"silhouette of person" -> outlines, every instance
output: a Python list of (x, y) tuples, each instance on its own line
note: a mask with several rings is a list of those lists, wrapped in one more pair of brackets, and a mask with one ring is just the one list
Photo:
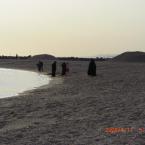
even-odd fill
[(89, 65), (88, 71), (88, 75), (92, 76), (96, 76), (96, 65), (94, 60), (92, 59), (91, 58)]
[(55, 60), (52, 64), (52, 77), (55, 77), (56, 73), (56, 62)]
[(66, 73), (69, 73), (69, 63), (67, 61), (66, 66)]
[(43, 72), (43, 62), (41, 61), (39, 61), (40, 65), (40, 71)]
[(37, 68), (39, 72), (43, 72), (43, 62), (41, 61), (40, 60), (37, 64)]
[(40, 62), (40, 61), (36, 64), (37, 66), (37, 68), (39, 72), (41, 71)]
[(66, 63), (64, 63), (66, 62), (62, 63), (62, 74), (60, 75), (65, 75), (66, 73)]

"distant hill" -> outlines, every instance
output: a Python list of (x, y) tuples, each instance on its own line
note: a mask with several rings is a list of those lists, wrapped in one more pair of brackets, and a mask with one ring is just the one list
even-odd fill
[(46, 54), (39, 54), (41, 55), (36, 55), (31, 57), (31, 59), (44, 60), (44, 59), (47, 60), (52, 60), (56, 59), (56, 57), (52, 55)]
[(135, 52), (126, 52), (119, 55), (113, 58), (114, 61), (131, 62), (145, 62), (145, 52), (141, 52), (137, 51)]

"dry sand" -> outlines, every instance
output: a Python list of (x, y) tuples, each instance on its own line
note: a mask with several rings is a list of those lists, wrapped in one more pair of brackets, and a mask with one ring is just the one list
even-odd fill
[[(123, 63), (103, 62), (97, 63), (97, 77), (88, 77), (86, 73), (88, 64), (88, 62), (70, 62), (70, 74), (64, 78), (59, 76), (53, 79), (50, 84), (27, 93), (14, 97), (4, 99), (0, 99), (0, 145), (130, 145), (145, 145), (145, 132), (138, 132), (138, 128), (145, 128), (145, 63)], [(0, 67), (16, 68), (36, 71), (35, 64), (37, 62), (22, 60), (0, 60)], [(105, 128), (109, 127), (120, 128), (134, 127), (133, 132), (115, 133), (113, 134), (105, 133)], [(50, 62), (45, 62), (45, 73), (50, 69)], [(60, 71), (59, 67), (58, 73)]]

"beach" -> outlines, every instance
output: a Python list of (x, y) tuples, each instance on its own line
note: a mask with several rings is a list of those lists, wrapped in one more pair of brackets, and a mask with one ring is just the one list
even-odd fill
[[(89, 62), (85, 61), (69, 61), (70, 71), (68, 75), (63, 77), (59, 75), (51, 80), (50, 84), (44, 86), (28, 92), (23, 93), (15, 97), (0, 99), (0, 145), (130, 145), (145, 145), (145, 131), (139, 131), (140, 128), (145, 129), (145, 63), (126, 63), (106, 61), (104, 62), (96, 62), (97, 68), (97, 77), (88, 77), (87, 72)], [(33, 60), (0, 60), (0, 67), (5, 68), (23, 69), (24, 70), (37, 71), (36, 64), (37, 62)], [(107, 128), (132, 128), (132, 131), (128, 132), (127, 131), (114, 133), (105, 132)], [(44, 61), (44, 74), (50, 74), (52, 61)], [(60, 66), (62, 62), (58, 60), (58, 69), (57, 73), (60, 74), (61, 70)]]

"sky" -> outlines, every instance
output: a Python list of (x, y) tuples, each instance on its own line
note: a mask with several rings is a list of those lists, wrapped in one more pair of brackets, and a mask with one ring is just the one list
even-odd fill
[(50, 54), (57, 56), (79, 56), (83, 57), (87, 56), (91, 56), (110, 55), (119, 54), (126, 51), (145, 51), (145, 0), (0, 0), (0, 55), (14, 55), (16, 54), (21, 55)]

